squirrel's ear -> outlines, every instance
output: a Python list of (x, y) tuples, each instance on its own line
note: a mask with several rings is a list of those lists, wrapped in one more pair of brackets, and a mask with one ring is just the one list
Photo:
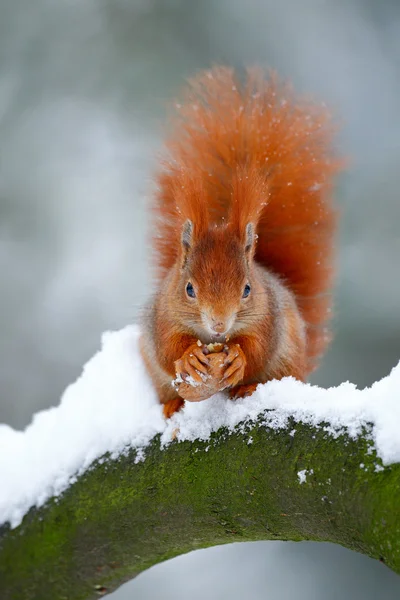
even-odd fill
[(257, 237), (253, 223), (247, 223), (245, 231), (245, 252), (248, 259), (252, 258), (254, 254), (256, 241)]
[(181, 239), (182, 247), (182, 266), (184, 266), (186, 262), (188, 254), (192, 246), (193, 224), (191, 220), (186, 220), (183, 226), (182, 231)]

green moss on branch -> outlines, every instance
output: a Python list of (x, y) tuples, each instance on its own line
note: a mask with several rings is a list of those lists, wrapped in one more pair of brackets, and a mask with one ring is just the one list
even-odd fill
[[(293, 422), (285, 431), (278, 432), (259, 425), (234, 433), (221, 430), (208, 442), (174, 443), (161, 450), (158, 438), (146, 449), (146, 460), (135, 464), (135, 451), (116, 460), (108, 459), (96, 465), (68, 489), (57, 501), (53, 500), (40, 509), (32, 509), (17, 529), (0, 529), (0, 587), (2, 600), (87, 600), (109, 592), (154, 564), (192, 550), (235, 541), (276, 540), (310, 540), (335, 542), (383, 561), (400, 574), (400, 464), (376, 472), (377, 458), (371, 449), (368, 434), (353, 441), (345, 433), (336, 439), (322, 430)], [(298, 472), (304, 470), (307, 481), (300, 483)]]

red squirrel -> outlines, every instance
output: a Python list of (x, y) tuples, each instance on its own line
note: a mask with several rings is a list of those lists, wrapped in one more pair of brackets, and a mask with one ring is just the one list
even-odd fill
[(200, 74), (189, 82), (181, 104), (176, 104), (175, 135), (167, 142), (168, 156), (162, 163), (157, 179), (157, 191), (153, 204), (153, 245), (158, 276), (157, 291), (144, 313), (140, 343), (141, 353), (167, 418), (185, 404), (172, 383), (176, 377), (202, 382), (209, 364), (205, 344), (225, 342), (226, 358), (219, 389), (228, 391), (233, 398), (251, 394), (259, 383), (291, 376), (303, 381), (315, 368), (330, 339), (328, 323), (330, 317), (336, 211), (332, 201), (333, 179), (343, 165), (333, 149), (334, 128), (326, 108), (297, 97), (289, 85), (281, 82), (273, 72), (267, 78), (258, 70), (248, 70), (242, 82), (230, 68), (217, 67)]

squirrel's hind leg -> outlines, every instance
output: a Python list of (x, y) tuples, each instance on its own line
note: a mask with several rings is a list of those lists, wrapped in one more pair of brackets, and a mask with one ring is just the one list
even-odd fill
[(232, 399), (236, 399), (241, 398), (252, 395), (255, 390), (256, 390), (258, 383), (249, 383), (251, 384), (246, 384), (238, 385), (230, 389), (229, 394), (230, 398)]
[(176, 398), (171, 399), (163, 403), (163, 413), (165, 417), (167, 419), (171, 417), (174, 413), (179, 411), (182, 408), (184, 404), (184, 400), (180, 397), (176, 397)]
[(163, 414), (168, 420), (174, 413), (179, 411), (184, 406), (184, 400), (178, 396), (171, 384), (172, 378), (167, 374), (163, 370), (158, 364), (150, 336), (146, 337), (142, 335), (140, 338), (140, 351), (147, 371), (152, 380), (153, 385), (159, 398), (159, 401), (163, 408)]

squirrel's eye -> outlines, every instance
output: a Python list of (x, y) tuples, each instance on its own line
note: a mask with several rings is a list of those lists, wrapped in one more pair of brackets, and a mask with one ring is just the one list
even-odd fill
[(251, 290), (251, 286), (248, 284), (246, 284), (243, 293), (243, 298), (247, 298), (249, 295)]
[(193, 298), (197, 297), (196, 296), (193, 286), (189, 281), (186, 286), (186, 292), (189, 297)]

